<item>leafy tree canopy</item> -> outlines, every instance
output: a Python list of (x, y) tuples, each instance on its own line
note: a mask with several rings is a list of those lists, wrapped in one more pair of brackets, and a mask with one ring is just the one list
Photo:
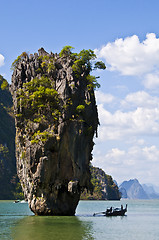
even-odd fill
[(64, 47), (63, 48), (59, 54), (60, 57), (66, 57), (71, 55), (72, 54), (71, 50), (74, 49), (74, 48), (68, 45)]

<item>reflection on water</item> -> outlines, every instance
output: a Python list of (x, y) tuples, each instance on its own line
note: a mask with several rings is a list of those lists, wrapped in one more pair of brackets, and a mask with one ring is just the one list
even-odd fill
[(93, 234), (93, 228), (92, 223), (88, 221), (84, 221), (84, 222), (79, 220), (78, 217), (60, 217), (52, 216), (54, 217), (34, 216), (27, 216), (18, 221), (17, 221), (16, 225), (12, 228), (12, 238), (15, 240), (45, 240), (43, 239), (50, 240), (50, 239), (57, 240), (55, 239), (61, 240), (65, 239), (70, 240), (78, 240), (87, 239), (92, 240), (94, 239)]

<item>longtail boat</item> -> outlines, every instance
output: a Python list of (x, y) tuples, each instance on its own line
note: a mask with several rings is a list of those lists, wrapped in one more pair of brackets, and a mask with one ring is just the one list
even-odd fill
[(116, 208), (110, 207), (112, 208), (107, 208), (106, 211), (102, 212), (94, 213), (93, 216), (100, 214), (104, 214), (104, 216), (124, 216), (127, 211), (127, 203), (125, 208), (124, 209), (122, 204), (121, 207), (122, 208)]

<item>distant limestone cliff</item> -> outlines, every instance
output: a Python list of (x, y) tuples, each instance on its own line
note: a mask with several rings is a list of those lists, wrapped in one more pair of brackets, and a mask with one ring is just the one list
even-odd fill
[(38, 54), (30, 55), (24, 52), (16, 59), (12, 65), (13, 70), (11, 90), (13, 98), (13, 102), (15, 115), (16, 135), (16, 147), (17, 169), (18, 175), (26, 198), (32, 211), (37, 215), (74, 215), (81, 193), (85, 188), (91, 189), (89, 164), (92, 157), (91, 153), (94, 145), (93, 140), (94, 134), (97, 134), (97, 127), (99, 123), (96, 103), (94, 93), (94, 89), (98, 84), (95, 77), (90, 75), (91, 70), (98, 68), (104, 69), (105, 65), (101, 62), (96, 62), (93, 66), (91, 61), (96, 57), (93, 51), (89, 50), (82, 50), (79, 54), (71, 53), (71, 46), (66, 46), (59, 54), (47, 53), (43, 48), (39, 49)]
[(120, 193), (121, 191), (122, 198), (137, 199), (149, 199), (149, 196), (148, 195), (144, 190), (142, 186), (137, 179), (132, 179), (128, 181), (124, 181), (119, 187)]
[(149, 199), (159, 199), (159, 193), (155, 191), (155, 188), (154, 190), (155, 186), (153, 186), (150, 184), (151, 185), (147, 184), (142, 184), (142, 186), (147, 195), (148, 195)]

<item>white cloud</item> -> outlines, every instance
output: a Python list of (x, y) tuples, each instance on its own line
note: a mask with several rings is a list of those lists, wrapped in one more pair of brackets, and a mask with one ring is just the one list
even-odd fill
[[(98, 106), (99, 119), (100, 123), (99, 132), (99, 140), (103, 142), (107, 140), (112, 140), (129, 139), (137, 136), (141, 138), (143, 143), (143, 137), (148, 136), (156, 136), (159, 132), (159, 97), (155, 96), (151, 96), (151, 95), (144, 91), (137, 91), (139, 92), (130, 93), (122, 100), (117, 99), (111, 95), (111, 98), (114, 102), (114, 104), (118, 104), (118, 110), (112, 112), (108, 111), (104, 105), (104, 100), (106, 96), (103, 94), (99, 93), (99, 99), (101, 103)], [(111, 106), (115, 106), (112, 103)], [(101, 96), (101, 101), (100, 99)], [(120, 108), (121, 105), (121, 110)]]
[(143, 157), (144, 155), (146, 159), (147, 157), (147, 161), (148, 160), (152, 163), (154, 162), (159, 163), (159, 149), (157, 149), (157, 147), (153, 145), (154, 146), (149, 147), (145, 147), (142, 149), (143, 153)]
[(134, 145), (126, 150), (122, 150), (119, 148), (113, 148), (108, 151), (105, 155), (98, 154), (94, 156), (93, 163), (95, 166), (99, 166), (103, 168), (107, 174), (109, 174), (113, 176), (118, 182), (119, 183), (125, 180), (129, 180), (131, 178), (136, 178), (143, 183), (146, 182), (156, 183), (156, 176), (158, 176), (159, 162), (159, 150), (155, 145), (149, 146), (138, 146)]
[(4, 56), (0, 54), (0, 67), (4, 65)]
[(114, 41), (116, 42), (106, 44), (106, 45), (101, 48), (100, 50), (96, 49), (95, 51), (98, 57), (103, 58), (107, 61), (106, 62), (110, 65), (110, 70), (113, 71), (119, 71), (121, 74), (126, 75), (141, 75), (149, 72), (156, 68), (156, 64), (159, 68), (159, 40), (154, 33), (150, 33), (146, 35), (146, 39), (142, 42), (140, 42), (138, 36), (134, 35), (130, 37), (123, 39), (121, 38)]
[(143, 139), (136, 139), (138, 140), (134, 140), (136, 141), (138, 145), (144, 145), (145, 144), (145, 140)]
[(115, 97), (114, 96), (110, 94), (106, 94), (100, 91), (95, 91), (96, 99), (97, 99), (97, 103), (110, 103), (114, 101)]
[(110, 112), (106, 110), (102, 104), (98, 105), (99, 118), (101, 125), (99, 128), (99, 139), (100, 141), (111, 140), (123, 139), (132, 136), (137, 136), (135, 135), (142, 136), (150, 136), (159, 134), (159, 108), (148, 108), (138, 107), (133, 111), (124, 112), (120, 110), (118, 110), (113, 113)]
[(132, 76), (142, 77), (142, 82), (146, 88), (151, 89), (159, 87), (159, 38), (156, 37), (155, 33), (148, 33), (145, 40), (141, 42), (140, 41), (137, 35), (130, 36), (124, 39), (122, 38), (118, 39), (113, 42), (108, 43), (100, 49), (95, 49), (95, 52), (98, 57), (105, 59), (108, 70), (113, 71), (117, 71), (123, 75)]
[(109, 150), (108, 152), (105, 156), (106, 159), (111, 159), (111, 164), (115, 165), (120, 164), (120, 163), (122, 156), (126, 155), (125, 154), (125, 151), (123, 150), (121, 150), (117, 148), (112, 148), (110, 152)]
[(132, 178), (136, 178), (142, 183), (146, 182), (155, 183), (158, 175), (159, 163), (159, 150), (158, 143), (150, 143), (152, 138), (154, 142), (157, 135), (158, 138), (159, 132), (159, 97), (151, 95), (144, 91), (137, 91), (139, 92), (130, 93), (121, 100), (114, 97), (113, 104), (116, 104), (117, 100), (118, 100), (118, 106), (115, 111), (105, 108), (109, 105), (104, 105), (104, 102), (98, 105), (99, 119), (101, 124), (99, 128), (99, 137), (96, 141), (95, 151), (94, 152), (93, 165), (100, 167), (108, 174), (109, 174), (120, 183), (121, 182)]
[(0, 67), (4, 65), (4, 58), (2, 54), (0, 54)]
[(121, 106), (124, 107), (128, 108), (132, 107), (136, 107), (153, 108), (157, 108), (155, 107), (159, 108), (159, 97), (149, 95), (147, 92), (143, 91), (139, 91), (137, 92), (131, 93), (126, 96), (124, 100), (121, 101)]
[[(100, 125), (99, 130), (99, 138), (97, 139), (94, 153), (93, 164), (104, 169), (107, 174), (109, 174), (119, 182), (132, 178), (136, 178), (143, 183), (146, 182), (156, 183), (156, 179), (158, 175), (159, 165), (159, 145), (157, 141), (159, 134), (159, 96), (151, 95), (147, 92), (143, 90), (127, 94), (124, 98), (120, 99), (110, 94), (105, 94), (99, 91), (97, 94), (98, 109)], [(122, 39), (117, 39), (116, 41), (107, 44), (100, 49), (96, 49), (95, 52), (99, 58), (105, 59), (108, 71), (116, 71), (125, 76), (134, 76), (134, 77), (126, 78), (134, 81), (135, 77), (139, 78), (135, 83), (140, 79), (145, 88), (153, 90), (153, 95), (159, 86), (159, 40), (154, 33), (151, 33), (146, 35), (145, 41), (140, 41), (136, 35)], [(133, 89), (138, 89), (135, 85)], [(117, 85), (120, 83), (116, 81)], [(119, 79), (122, 79), (121, 75)], [(126, 80), (123, 76), (124, 81)]]
[(146, 75), (144, 81), (143, 82), (144, 86), (148, 89), (153, 89), (157, 87), (158, 89), (159, 85), (159, 72), (155, 72), (157, 73), (150, 73)]

